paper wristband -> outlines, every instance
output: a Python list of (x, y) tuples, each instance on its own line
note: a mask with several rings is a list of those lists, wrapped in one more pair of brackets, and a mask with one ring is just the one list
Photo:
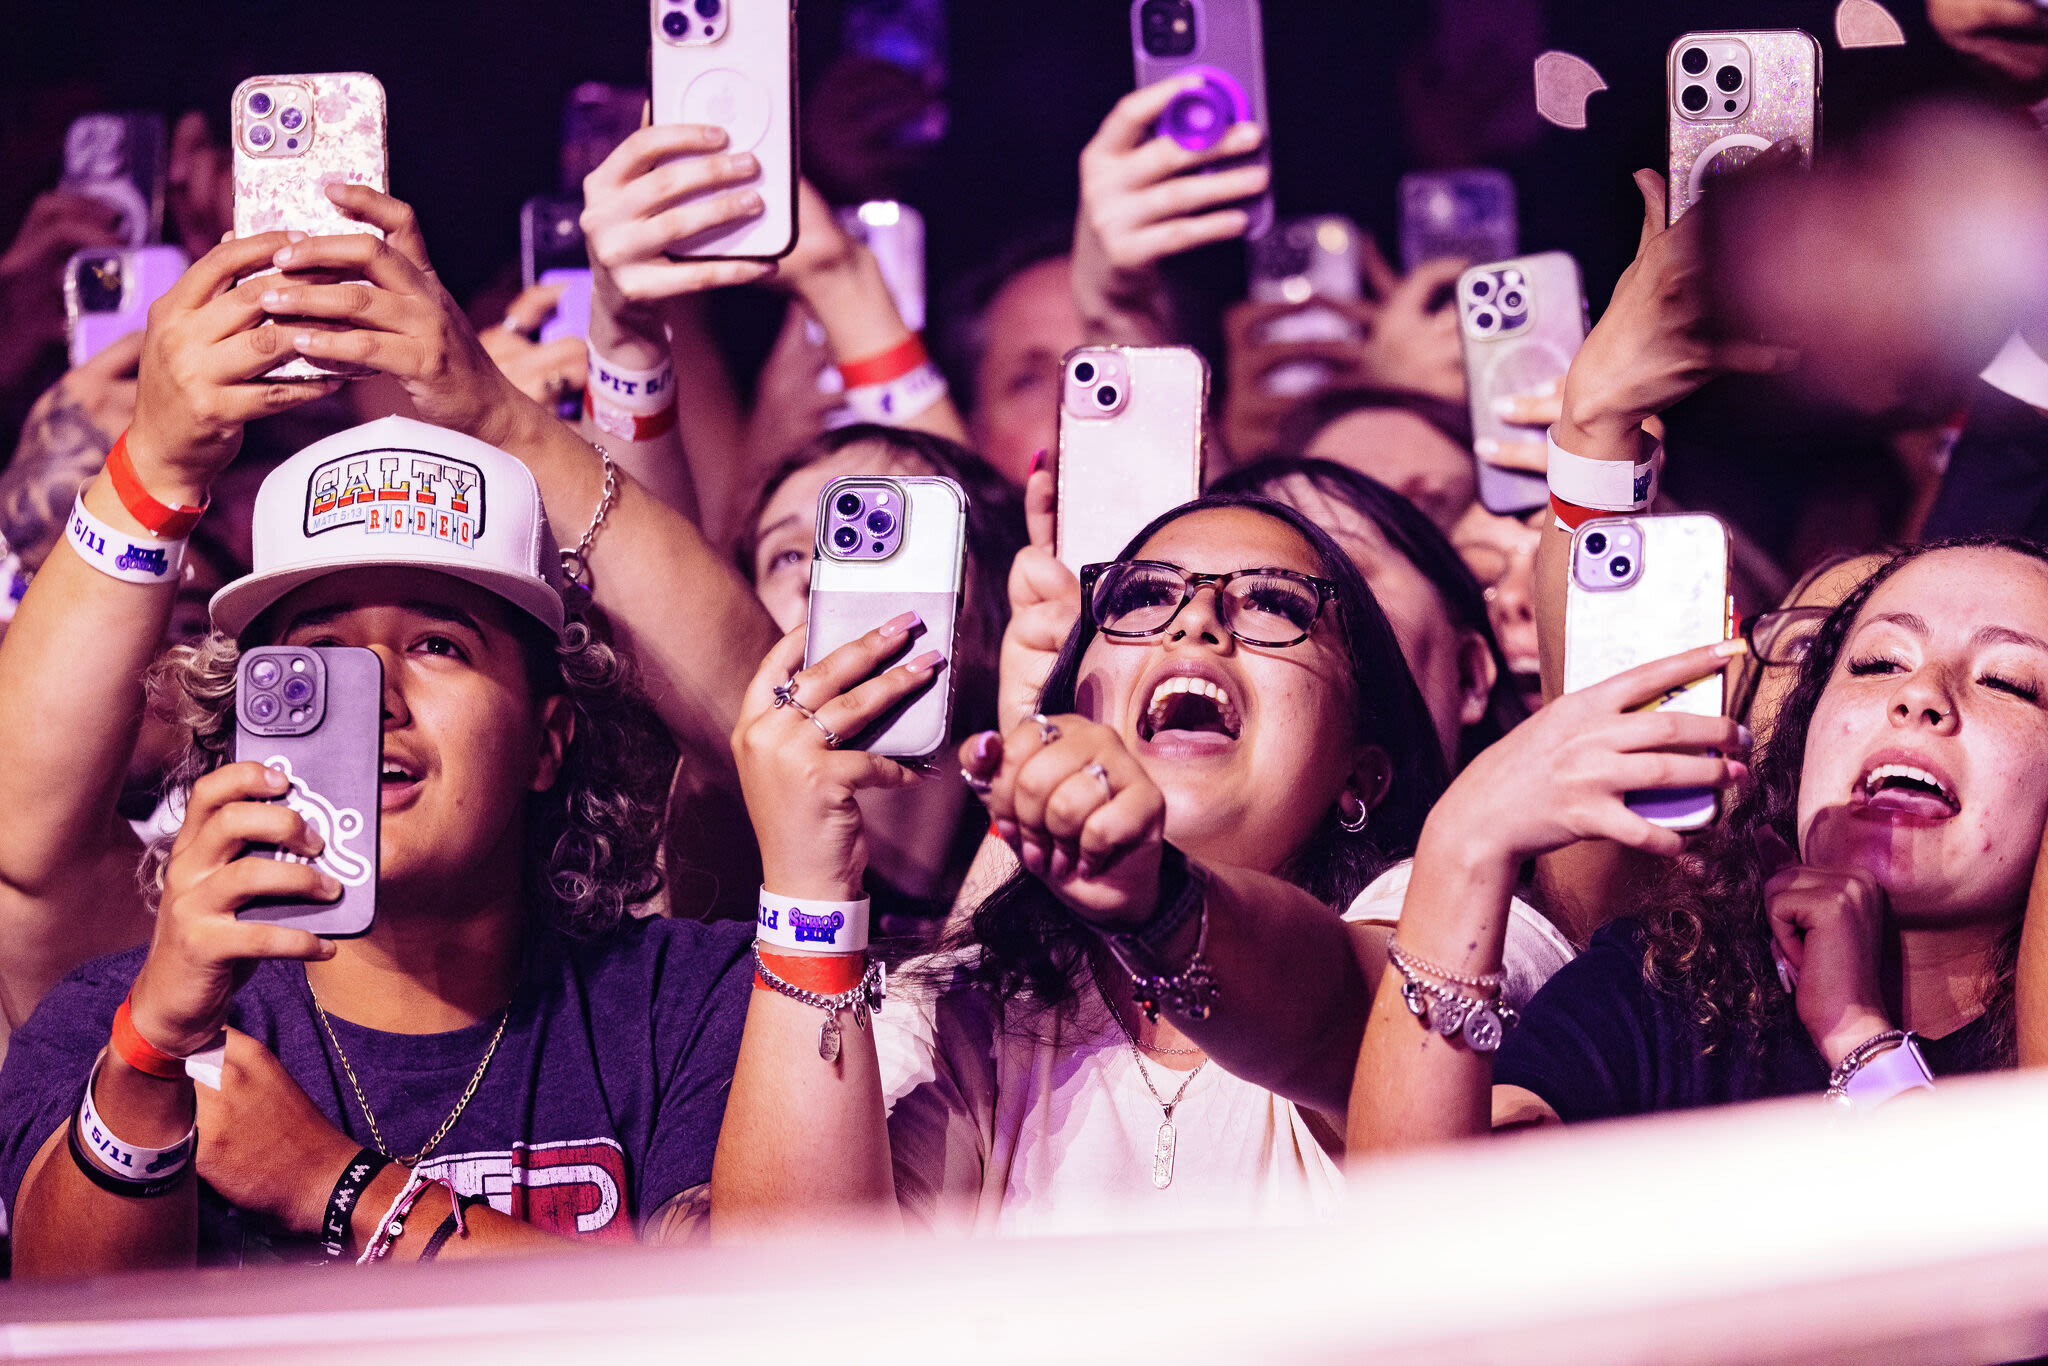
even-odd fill
[[(800, 955), (775, 953), (759, 949), (761, 961), (783, 982), (799, 989), (827, 996), (840, 995), (855, 988), (865, 979), (868, 969), (867, 954)], [(774, 991), (774, 987), (757, 970), (754, 981), (756, 990)]]
[(774, 895), (762, 888), (757, 908), (757, 941), (762, 945), (800, 953), (843, 954), (863, 952), (869, 944), (870, 901), (866, 898), (855, 901), (832, 901), (791, 898)]
[(839, 363), (837, 367), (848, 389), (883, 385), (907, 375), (930, 362), (922, 337), (914, 333), (903, 341), (883, 352), (867, 357)]
[(600, 431), (624, 441), (634, 442), (651, 440), (671, 430), (676, 425), (677, 415), (673, 402), (652, 416), (638, 415), (598, 399), (592, 391), (586, 390), (584, 397), (584, 413)]
[(186, 1060), (164, 1052), (148, 1042), (133, 1025), (130, 1001), (125, 997), (114, 1015), (110, 1041), (113, 1051), (135, 1070), (160, 1079), (175, 1080), (187, 1077)]
[(675, 403), (674, 366), (669, 359), (651, 369), (639, 370), (621, 366), (603, 358), (593, 346), (588, 344), (588, 376), (585, 392), (596, 397), (599, 403), (640, 416), (652, 416)]
[(1655, 496), (1662, 453), (1661, 446), (1655, 447), (1647, 459), (1637, 462), (1592, 460), (1563, 450), (1555, 441), (1554, 431), (1546, 433), (1547, 457), (1547, 481), (1553, 507), (1560, 519), (1573, 527), (1593, 516), (1632, 513), (1647, 510)]
[(947, 395), (948, 387), (944, 378), (934, 365), (927, 361), (908, 373), (888, 382), (848, 388), (844, 395), (845, 405), (859, 420), (886, 425), (900, 424), (926, 411)]
[(157, 1183), (174, 1179), (191, 1162), (196, 1145), (196, 1126), (177, 1142), (165, 1148), (151, 1148), (125, 1143), (115, 1135), (96, 1111), (93, 1095), (101, 1064), (96, 1060), (78, 1114), (78, 1133), (83, 1146), (105, 1172), (124, 1182)]
[(1843, 1088), (1847, 1099), (1857, 1109), (1873, 1108), (1908, 1090), (1933, 1087), (1932, 1074), (1914, 1040), (1910, 1036), (1897, 1047), (1887, 1050), (1863, 1065)]
[(98, 519), (84, 507), (82, 491), (75, 499), (72, 515), (67, 525), (67, 538), (80, 556), (99, 571), (121, 581), (144, 584), (177, 583), (181, 574), (186, 541), (133, 536), (119, 531)]
[(210, 497), (199, 506), (163, 504), (148, 494), (134, 471), (124, 431), (114, 442), (107, 455), (105, 466), (117, 496), (127, 511), (142, 525), (155, 535), (172, 540), (188, 537), (210, 504)]

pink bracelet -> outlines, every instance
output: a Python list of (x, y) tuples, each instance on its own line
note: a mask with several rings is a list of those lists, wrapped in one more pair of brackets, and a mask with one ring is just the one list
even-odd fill
[(460, 1197), (451, 1183), (443, 1178), (424, 1178), (415, 1171), (380, 1220), (357, 1264), (368, 1265), (388, 1258), (397, 1240), (404, 1232), (404, 1220), (417, 1200), (430, 1188), (437, 1185), (445, 1188), (449, 1194), (458, 1232), (466, 1232)]

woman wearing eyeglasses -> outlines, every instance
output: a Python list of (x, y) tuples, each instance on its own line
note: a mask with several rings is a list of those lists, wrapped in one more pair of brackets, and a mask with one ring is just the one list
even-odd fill
[[(945, 950), (894, 973), (884, 1009), (863, 1023), (758, 980), (717, 1158), (713, 1210), (720, 1229), (866, 1210), (916, 1226), (1009, 1233), (1308, 1218), (1335, 1199), (1350, 1067), (1388, 932), (1334, 914), (1411, 850), (1424, 815), (1446, 781), (1442, 748), (1386, 618), (1350, 562), (1322, 530), (1290, 507), (1252, 496), (1213, 495), (1174, 510), (1137, 536), (1124, 559), (1083, 572), (1085, 610), (1047, 679), (1040, 717), (970, 739), (959, 757), (1024, 870), (983, 901)], [(895, 623), (801, 671), (802, 637), (786, 638), (757, 676), (734, 744), (766, 867), (764, 903), (853, 901), (866, 855), (854, 792), (913, 780), (892, 764), (830, 747), (930, 678), (914, 633)], [(760, 944), (769, 971), (821, 980), (828, 954), (801, 960)]]

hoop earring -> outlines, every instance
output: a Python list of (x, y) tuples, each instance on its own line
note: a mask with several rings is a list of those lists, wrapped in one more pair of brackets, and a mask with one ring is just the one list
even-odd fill
[(1364, 831), (1369, 823), (1370, 807), (1361, 801), (1359, 810), (1355, 818), (1348, 818), (1340, 815), (1339, 827), (1348, 833), (1356, 834)]

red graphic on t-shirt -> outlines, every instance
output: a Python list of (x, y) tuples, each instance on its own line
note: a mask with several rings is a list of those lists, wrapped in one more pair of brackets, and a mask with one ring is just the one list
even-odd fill
[(549, 1232), (567, 1236), (629, 1243), (636, 1237), (627, 1210), (627, 1180), (622, 1148), (608, 1137), (533, 1145), (515, 1144), (508, 1150), (436, 1156), (415, 1169), (425, 1177), (450, 1181), (460, 1195), (485, 1195), (493, 1208)]

